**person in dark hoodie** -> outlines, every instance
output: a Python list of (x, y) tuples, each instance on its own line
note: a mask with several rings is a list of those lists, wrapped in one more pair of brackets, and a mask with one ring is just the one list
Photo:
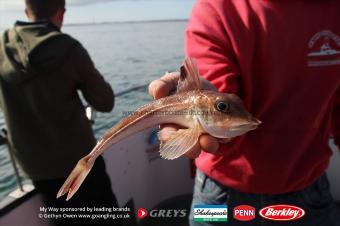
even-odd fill
[[(80, 90), (88, 104), (98, 111), (109, 112), (114, 108), (114, 93), (110, 86), (96, 69), (88, 53), (80, 43), (70, 36), (61, 32), (65, 8), (65, 0), (26, 0), (26, 14), (30, 22), (16, 22), (13, 28), (5, 31), (0, 41), (0, 106), (3, 111), (8, 131), (9, 142), (16, 157), (23, 169), (32, 180), (35, 187), (42, 195), (46, 206), (65, 207), (110, 207), (117, 206), (115, 197), (111, 189), (111, 182), (106, 172), (103, 158), (99, 158), (86, 181), (74, 198), (66, 203), (62, 200), (56, 200), (57, 192), (79, 159), (87, 154), (95, 146), (96, 142), (90, 123), (86, 116), (84, 107), (78, 94)], [(104, 220), (100, 222), (89, 219), (83, 221), (66, 219), (54, 220), (58, 225), (67, 225), (71, 223), (80, 223), (85, 226), (89, 222), (97, 224), (109, 223), (114, 226), (117, 221)]]

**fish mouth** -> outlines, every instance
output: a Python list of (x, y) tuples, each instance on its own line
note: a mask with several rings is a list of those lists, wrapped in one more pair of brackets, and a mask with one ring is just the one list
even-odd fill
[(255, 130), (258, 126), (259, 125), (251, 124), (244, 124), (246, 125), (237, 126), (230, 129), (230, 131), (246, 131)]
[(247, 122), (233, 126), (230, 130), (233, 131), (246, 131), (255, 130), (262, 122), (259, 120), (255, 118), (253, 118)]

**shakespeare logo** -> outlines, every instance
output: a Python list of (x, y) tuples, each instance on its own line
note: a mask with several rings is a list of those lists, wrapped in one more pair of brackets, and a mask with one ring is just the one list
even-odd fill
[(213, 222), (217, 221), (220, 222), (224, 222), (228, 221), (228, 209), (226, 205), (195, 205), (194, 208), (194, 221), (199, 222)]

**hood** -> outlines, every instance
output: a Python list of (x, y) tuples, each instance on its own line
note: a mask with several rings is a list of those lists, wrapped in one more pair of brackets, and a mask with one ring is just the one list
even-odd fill
[(60, 30), (47, 22), (28, 23), (22, 22), (17, 22), (13, 28), (6, 31), (1, 38), (0, 49), (0, 76), (7, 82), (16, 84), (24, 82), (31, 79), (36, 76), (41, 75), (48, 76), (50, 72), (60, 68), (66, 59), (69, 52), (76, 41), (69, 36), (60, 32)]

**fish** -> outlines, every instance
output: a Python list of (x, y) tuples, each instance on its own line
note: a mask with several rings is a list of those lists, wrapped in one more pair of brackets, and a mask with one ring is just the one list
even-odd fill
[(167, 142), (160, 142), (160, 156), (165, 159), (172, 160), (179, 158), (190, 150), (198, 141), (199, 137), (203, 134), (208, 134), (217, 138), (231, 138), (239, 136), (257, 128), (261, 122), (246, 110), (241, 100), (237, 95), (209, 90), (204, 90), (202, 80), (195, 62), (192, 58), (186, 57), (180, 70), (180, 76), (177, 87), (177, 91), (172, 95), (156, 100), (141, 107), (127, 117), (123, 119), (105, 133), (90, 153), (81, 159), (79, 161), (60, 189), (57, 194), (57, 199), (67, 193), (67, 202), (75, 194), (92, 168), (97, 157), (107, 150), (111, 148), (120, 141), (128, 137), (145, 129), (154, 127), (163, 124), (175, 124), (183, 128), (164, 135), (161, 129), (158, 135), (159, 137), (168, 136)]

